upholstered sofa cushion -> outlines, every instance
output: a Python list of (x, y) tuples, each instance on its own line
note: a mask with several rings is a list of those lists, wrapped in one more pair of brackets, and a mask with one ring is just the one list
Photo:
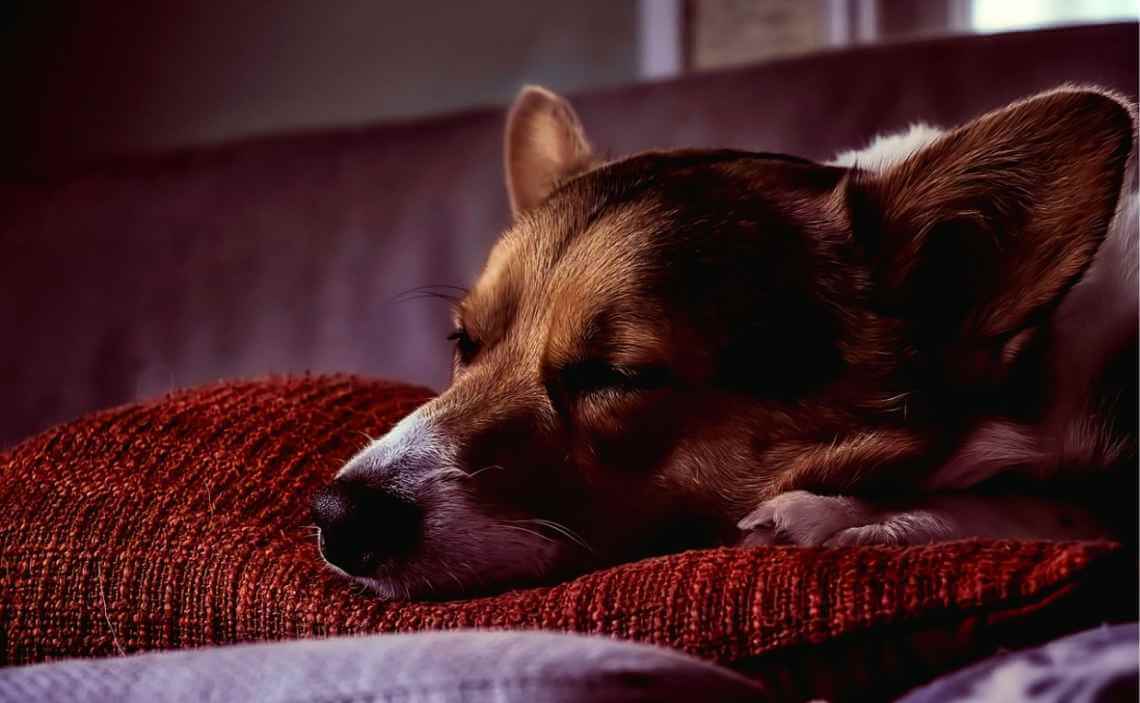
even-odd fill
[(430, 396), (422, 389), (344, 376), (308, 376), (212, 385), (90, 415), (47, 431), (0, 455), (0, 657), (9, 664), (82, 656), (336, 634), (394, 632), (473, 627), (559, 630), (603, 634), (669, 646), (768, 678), (773, 685), (821, 692), (855, 680), (861, 686), (904, 686), (1005, 645), (1035, 643), (1098, 621), (1135, 617), (1135, 562), (1110, 543), (964, 542), (916, 548), (796, 549), (713, 549), (657, 558), (587, 574), (571, 582), (460, 602), (381, 602), (324, 569), (309, 531), (308, 498), (359, 447)]
[(95, 659), (83, 659), (0, 669), (0, 701), (55, 703), (577, 703), (690, 703), (703, 700), (719, 703), (754, 703), (765, 698), (763, 687), (724, 668), (663, 648), (599, 637), (543, 632), (486, 632), (464, 631), (378, 635), (228, 646)]

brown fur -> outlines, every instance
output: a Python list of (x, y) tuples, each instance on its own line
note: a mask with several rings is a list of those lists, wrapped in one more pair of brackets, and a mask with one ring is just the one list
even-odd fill
[[(568, 180), (519, 217), (492, 254), (485, 274), (459, 308), (457, 322), (479, 346), (472, 358), (457, 365), (456, 382), (442, 400), (460, 418), (455, 423), (484, 431), (460, 440), (469, 452), (496, 446), (483, 461), (508, 462), (512, 478), (524, 471), (542, 474), (534, 484), (575, 485), (575, 510), (560, 509), (561, 495), (544, 508), (598, 539), (673, 520), (712, 519), (708, 532), (724, 531), (759, 500), (790, 490), (858, 491), (877, 481), (916, 486), (978, 416), (996, 410), (988, 396), (1003, 382), (1026, 332), (1087, 267), (1111, 218), (1131, 142), (1130, 114), (1115, 101), (1095, 92), (1058, 91), (1010, 106), (961, 128), (882, 176), (775, 157), (725, 151), (648, 153), (580, 172), (587, 152), (575, 117), (561, 134), (582, 144), (564, 147)], [(625, 382), (589, 365), (604, 363), (661, 379)], [(527, 124), (516, 108), (506, 143), (526, 143)], [(573, 114), (559, 101), (536, 128), (550, 139), (549, 114)], [(517, 147), (509, 162), (512, 172), (526, 171)], [(502, 433), (508, 415), (519, 432)]]
[[(722, 150), (650, 152), (607, 163), (597, 163), (571, 106), (544, 89), (527, 89), (511, 111), (505, 143), (507, 179), (516, 220), (495, 247), (478, 282), (456, 309), (457, 349), (453, 384), (420, 412), (436, 437), (445, 437), (481, 513), (501, 518), (540, 516), (568, 527), (591, 545), (590, 555), (562, 550), (543, 575), (680, 548), (736, 541), (738, 521), (770, 498), (819, 494), (918, 495), (936, 471), (976, 433), (1029, 421), (1040, 411), (1044, 340), (1042, 324), (1092, 261), (1112, 219), (1132, 145), (1131, 109), (1115, 97), (1091, 90), (1058, 90), (1000, 109), (949, 133), (883, 173), (813, 163), (793, 157)], [(1135, 447), (1135, 427), (1112, 425), (1105, 444)], [(849, 541), (898, 532), (887, 528), (848, 534)], [(846, 506), (843, 516), (878, 514), (872, 509)], [(917, 522), (907, 514), (888, 517), (890, 526)], [(929, 534), (949, 534), (941, 521)]]

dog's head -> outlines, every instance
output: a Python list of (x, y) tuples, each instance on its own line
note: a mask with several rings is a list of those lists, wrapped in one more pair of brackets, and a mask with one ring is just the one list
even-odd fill
[(314, 503), (326, 559), (387, 596), (454, 594), (524, 583), (658, 552), (731, 541), (737, 520), (759, 501), (783, 490), (916, 480), (930, 457), (947, 454), (980, 413), (1000, 412), (1001, 392), (1041, 320), (1090, 263), (1113, 214), (1134, 129), (1124, 104), (1097, 91), (1060, 90), (1012, 105), (942, 135), (880, 169), (819, 164), (783, 155), (722, 151), (657, 151), (607, 163), (596, 159), (569, 104), (543, 89), (523, 91), (511, 112), (506, 137), (507, 182), (515, 221), (492, 251), (483, 273), (455, 311), (455, 367), (452, 385), (352, 459)]

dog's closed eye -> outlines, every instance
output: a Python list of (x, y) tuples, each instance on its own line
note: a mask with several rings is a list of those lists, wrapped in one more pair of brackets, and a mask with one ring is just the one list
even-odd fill
[(589, 360), (568, 365), (561, 372), (561, 381), (568, 391), (581, 395), (604, 391), (629, 392), (658, 389), (669, 383), (669, 370), (662, 366), (647, 365), (641, 366), (619, 366), (600, 360)]
[(469, 363), (475, 356), (478, 352), (480, 344), (472, 339), (465, 328), (460, 327), (447, 336), (447, 339), (454, 342), (459, 361), (463, 364)]

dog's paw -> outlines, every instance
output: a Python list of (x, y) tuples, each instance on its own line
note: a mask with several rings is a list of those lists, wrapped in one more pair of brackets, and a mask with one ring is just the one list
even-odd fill
[(738, 527), (745, 533), (739, 542), (740, 546), (754, 546), (778, 544), (812, 546), (827, 544), (835, 537), (853, 528), (859, 528), (872, 524), (875, 518), (874, 511), (862, 501), (855, 498), (839, 496), (823, 496), (799, 490), (781, 494), (763, 503), (738, 523)]
[(869, 524), (847, 528), (836, 533), (825, 543), (830, 546), (901, 545), (915, 545), (947, 540), (969, 535), (969, 531), (961, 529), (955, 522), (954, 515), (934, 505), (929, 507), (900, 510), (880, 514)]
[(877, 523), (846, 528), (836, 532), (823, 543), (827, 546), (844, 547), (879, 545), (899, 545), (908, 543), (903, 533), (893, 529), (890, 521), (882, 523)]

